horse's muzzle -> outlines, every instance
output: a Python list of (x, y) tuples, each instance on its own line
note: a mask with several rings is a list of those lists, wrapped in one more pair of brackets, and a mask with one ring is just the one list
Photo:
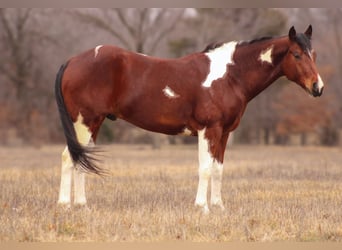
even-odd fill
[(311, 92), (314, 97), (318, 97), (322, 95), (324, 87), (325, 86), (320, 86), (320, 84), (316, 82), (313, 84), (312, 91), (313, 92)]

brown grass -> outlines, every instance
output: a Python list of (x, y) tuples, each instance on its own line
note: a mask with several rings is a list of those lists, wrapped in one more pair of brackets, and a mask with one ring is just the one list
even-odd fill
[(342, 157), (341, 150), (337, 148), (262, 147), (236, 146), (229, 150), (226, 157), (223, 185), (223, 198), (227, 210), (223, 212), (215, 210), (208, 216), (204, 215), (193, 206), (197, 185), (197, 150), (195, 146), (166, 147), (160, 150), (152, 150), (147, 146), (123, 146), (115, 145), (102, 147), (105, 151), (102, 165), (112, 172), (112, 176), (103, 178), (91, 175), (87, 180), (88, 208), (74, 207), (68, 210), (57, 206), (60, 170), (60, 156), (63, 146), (46, 146), (39, 149), (29, 148), (0, 148), (1, 169), (0, 174), (0, 241), (164, 241), (168, 240), (211, 241), (342, 241)]

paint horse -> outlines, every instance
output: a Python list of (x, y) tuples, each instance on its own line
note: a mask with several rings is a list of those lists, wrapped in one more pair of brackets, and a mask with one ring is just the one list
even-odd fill
[(247, 103), (280, 77), (284, 76), (299, 85), (314, 97), (321, 96), (324, 85), (315, 65), (316, 54), (311, 45), (312, 28), (311, 24), (304, 33), (297, 33), (293, 26), (286, 36), (261, 38), (256, 40), (239, 42), (235, 41), (208, 46), (203, 52), (195, 53), (176, 59), (162, 59), (131, 52), (114, 46), (99, 46), (72, 58), (60, 68), (56, 78), (55, 90), (58, 107), (67, 142), (67, 146), (62, 154), (61, 184), (58, 203), (70, 205), (72, 173), (74, 177), (74, 204), (86, 204), (85, 189), (85, 172), (100, 174), (104, 172), (97, 165), (93, 155), (97, 134), (104, 119), (122, 119), (143, 129), (169, 135), (186, 134), (198, 137), (199, 165), (199, 179), (195, 205), (200, 206), (205, 213), (209, 212), (207, 197), (208, 184), (211, 179), (211, 204), (224, 208), (221, 196), (221, 186), (225, 148), (229, 135), (238, 125), (246, 107)]

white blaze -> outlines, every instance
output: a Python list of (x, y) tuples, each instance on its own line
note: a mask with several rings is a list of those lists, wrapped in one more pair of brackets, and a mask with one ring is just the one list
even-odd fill
[(272, 64), (272, 58), (273, 44), (272, 46), (265, 50), (261, 52), (259, 59), (262, 61), (260, 62), (266, 62)]
[(205, 53), (208, 58), (209, 58), (210, 62), (209, 74), (208, 74), (206, 79), (202, 84), (203, 87), (211, 87), (212, 83), (216, 80), (223, 77), (226, 73), (228, 64), (234, 64), (233, 59), (233, 57), (237, 43), (238, 42), (234, 41), (232, 42), (226, 43), (219, 47), (213, 50), (206, 53)]
[(167, 97), (172, 98), (176, 98), (180, 96), (174, 92), (169, 86), (166, 86), (163, 90), (164, 95)]
[(319, 90), (320, 90), (324, 87), (324, 83), (323, 80), (322, 80), (320, 75), (318, 73), (318, 82), (317, 82)]

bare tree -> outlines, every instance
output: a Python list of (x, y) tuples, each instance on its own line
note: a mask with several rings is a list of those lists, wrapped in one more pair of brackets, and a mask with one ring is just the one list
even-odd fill
[(51, 85), (47, 84), (46, 67), (44, 67), (43, 58), (38, 52), (38, 48), (41, 54), (41, 47), (45, 45), (44, 41), (53, 41), (39, 26), (41, 10), (33, 9), (0, 9), (0, 50), (1, 54), (0, 61), (0, 72), (3, 78), (1, 84), (7, 95), (1, 96), (2, 101), (9, 110), (10, 116), (3, 123), (7, 122), (7, 126), (17, 129), (20, 137), (28, 141), (37, 140), (38, 135), (33, 136), (33, 131), (37, 129), (41, 129), (39, 134), (43, 137), (47, 137), (48, 132), (44, 120), (47, 114), (44, 113), (48, 107), (47, 103), (51, 104), (52, 90)]
[(159, 44), (169, 33), (173, 31), (184, 15), (185, 9), (121, 9), (115, 8), (113, 9), (98, 9), (76, 10), (71, 11), (72, 15), (79, 20), (111, 34), (122, 46), (130, 50), (136, 51), (140, 53), (144, 53), (154, 55)]
[[(277, 10), (269, 9), (236, 9), (214, 8), (202, 9), (192, 9), (191, 14), (185, 15), (183, 24), (181, 29), (178, 29), (178, 33), (173, 40), (177, 42), (177, 39), (185, 41), (185, 46), (196, 44), (195, 49), (197, 50), (201, 50), (208, 44), (214, 42), (224, 42), (234, 40), (240, 40), (256, 38), (256, 37), (268, 35), (268, 36), (277, 35), (282, 32), (282, 30), (286, 23), (286, 17)], [(190, 38), (193, 42), (189, 42)]]
[(20, 9), (12, 10), (0, 9), (0, 23), (2, 28), (1, 37), (3, 41), (1, 44), (2, 57), (0, 65), (0, 72), (5, 76), (14, 84), (17, 98), (22, 98), (25, 92), (25, 88), (30, 72), (31, 63), (33, 58), (32, 50), (27, 49), (26, 45), (30, 38), (29, 32), (27, 32), (27, 25), (30, 18), (31, 10), (29, 9)]

